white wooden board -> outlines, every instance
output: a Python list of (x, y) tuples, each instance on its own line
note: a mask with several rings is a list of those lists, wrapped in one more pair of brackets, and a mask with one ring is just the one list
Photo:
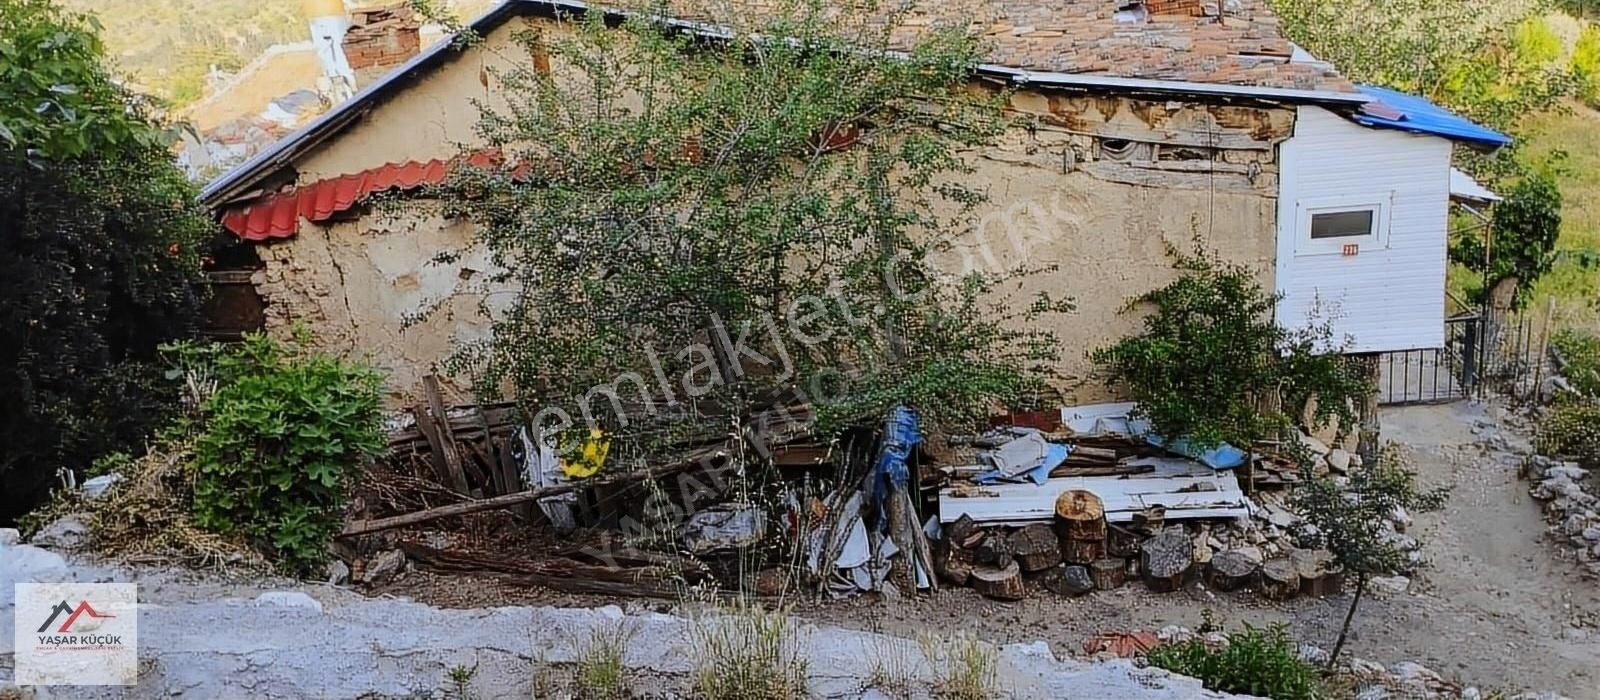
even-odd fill
[(941, 522), (952, 522), (966, 514), (979, 523), (1017, 523), (1052, 520), (1056, 499), (1067, 490), (1087, 490), (1099, 496), (1104, 503), (1107, 519), (1112, 522), (1130, 522), (1136, 514), (1156, 505), (1165, 506), (1167, 519), (1235, 517), (1249, 515), (1251, 506), (1232, 472), (1213, 472), (1200, 466), (1204, 474), (1182, 473), (1174, 465), (1165, 464), (1152, 474), (1121, 477), (1073, 477), (1053, 478), (1042, 485), (1008, 484), (962, 489), (967, 495), (956, 495), (956, 488), (941, 489), (939, 498)]

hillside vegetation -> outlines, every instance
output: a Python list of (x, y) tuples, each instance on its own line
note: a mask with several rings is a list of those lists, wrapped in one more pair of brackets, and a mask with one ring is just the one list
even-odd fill
[(67, 8), (93, 14), (103, 26), (102, 36), (118, 69), (137, 86), (178, 106), (194, 101), (203, 95), (205, 78), (212, 65), (224, 70), (235, 70), (275, 43), (301, 41), (309, 36), (295, 0), (59, 0)]
[[(179, 108), (204, 96), (206, 77), (213, 65), (224, 71), (237, 70), (274, 44), (309, 40), (306, 20), (302, 17), (299, 0), (57, 0), (64, 8), (93, 14), (103, 26), (102, 37), (118, 70), (143, 90)], [(495, 0), (457, 0), (435, 4), (460, 17), (472, 17), (492, 5)], [(391, 5), (402, 0), (371, 0), (347, 5)]]

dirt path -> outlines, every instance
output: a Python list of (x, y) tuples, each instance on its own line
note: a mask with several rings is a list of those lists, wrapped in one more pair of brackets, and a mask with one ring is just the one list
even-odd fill
[[(1411, 660), (1481, 689), (1558, 691), (1578, 700), (1600, 700), (1600, 630), (1573, 627), (1600, 619), (1600, 583), (1584, 580), (1542, 540), (1544, 525), (1511, 460), (1498, 462), (1474, 445), (1473, 425), (1486, 417), (1481, 407), (1456, 404), (1389, 409), (1384, 416), (1385, 436), (1408, 446), (1424, 483), (1453, 486), (1452, 500), (1444, 512), (1420, 517), (1415, 527), (1433, 566), (1419, 575), (1410, 592), (1387, 599), (1373, 598), (1363, 604), (1348, 648), (1353, 655), (1387, 664)], [(1196, 590), (1174, 595), (1151, 595), (1136, 585), (1079, 599), (1040, 597), (1016, 604), (994, 603), (964, 590), (945, 591), (935, 596), (903, 599), (888, 605), (863, 600), (806, 610), (805, 615), (820, 622), (907, 635), (964, 631), (1000, 641), (1045, 639), (1058, 649), (1077, 648), (1087, 636), (1102, 629), (1157, 628), (1171, 624), (1197, 627), (1208, 607), (1230, 626), (1285, 622), (1300, 639), (1330, 647), (1348, 598), (1297, 601), (1286, 605), (1265, 604), (1250, 594), (1217, 594)]]

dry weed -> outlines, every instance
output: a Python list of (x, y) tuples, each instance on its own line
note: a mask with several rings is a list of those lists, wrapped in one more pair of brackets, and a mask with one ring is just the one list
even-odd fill
[(964, 633), (952, 637), (926, 636), (917, 640), (933, 670), (934, 682), (933, 695), (943, 700), (990, 700), (1000, 696), (998, 653), (992, 646)]
[(632, 695), (627, 669), (624, 663), (627, 647), (633, 636), (633, 628), (624, 620), (613, 623), (598, 623), (590, 627), (586, 638), (573, 642), (576, 658), (573, 680), (579, 697), (585, 700), (624, 700)]
[(689, 627), (693, 649), (699, 656), (694, 681), (696, 696), (710, 700), (789, 700), (806, 697), (807, 664), (804, 641), (785, 610), (769, 611), (752, 602), (740, 601), (718, 606), (693, 618)]
[(116, 473), (123, 477), (101, 497), (90, 501), (73, 495), (57, 499), (39, 519), (60, 517), (69, 513), (86, 513), (90, 530), (89, 545), (97, 551), (132, 563), (177, 564), (197, 568), (265, 571), (270, 565), (244, 542), (198, 528), (191, 515), (194, 478), (188, 466), (190, 444), (185, 442), (161, 444)]

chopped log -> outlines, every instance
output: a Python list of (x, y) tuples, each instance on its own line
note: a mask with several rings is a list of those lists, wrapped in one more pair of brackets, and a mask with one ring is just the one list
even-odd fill
[(1127, 571), (1125, 563), (1122, 559), (1103, 559), (1090, 564), (1089, 570), (1096, 589), (1101, 590), (1113, 590), (1125, 584)]
[(978, 564), (1006, 568), (1013, 560), (1008, 538), (998, 532), (991, 531), (986, 533), (984, 538), (974, 549), (974, 561)]
[(1063, 539), (1086, 540), (1104, 540), (1106, 536), (1106, 525), (1103, 503), (1099, 497), (1092, 492), (1081, 490), (1070, 490), (1063, 493), (1055, 502), (1055, 516), (1058, 527), (1057, 531)]
[(1105, 540), (1066, 540), (1061, 542), (1059, 548), (1062, 560), (1073, 564), (1086, 565), (1106, 557)]
[(1146, 585), (1152, 590), (1158, 592), (1169, 592), (1181, 589), (1193, 567), (1194, 543), (1181, 528), (1173, 528), (1143, 542), (1141, 547), (1140, 568)]
[(1086, 567), (1074, 565), (1058, 566), (1046, 571), (1040, 575), (1038, 581), (1045, 589), (1057, 594), (1067, 596), (1081, 596), (1093, 591), (1096, 587), (1093, 578)]
[(1106, 543), (1106, 551), (1109, 556), (1125, 558), (1138, 556), (1143, 539), (1143, 535), (1132, 529), (1118, 524), (1108, 524)]
[(976, 547), (982, 540), (987, 535), (969, 515), (965, 514), (944, 528), (945, 539), (953, 546), (964, 549), (970, 549)]
[(984, 565), (975, 567), (972, 572), (970, 582), (972, 587), (981, 594), (994, 599), (1010, 601), (1021, 600), (1027, 596), (1020, 568), (1015, 561), (1010, 561), (1008, 566), (1001, 567)]
[(1062, 562), (1062, 553), (1054, 533), (1048, 525), (1034, 524), (1019, 529), (1009, 537), (1009, 547), (1013, 556), (1018, 562), (1024, 572), (1033, 573), (1056, 567)]
[(941, 542), (936, 545), (935, 552), (935, 568), (936, 574), (950, 584), (957, 586), (967, 586), (974, 567), (973, 554), (971, 550), (954, 546), (949, 542)]
[(1207, 570), (1207, 583), (1211, 588), (1221, 591), (1232, 591), (1258, 584), (1261, 565), (1253, 558), (1240, 551), (1229, 550), (1217, 554), (1212, 560)]
[(1344, 578), (1342, 571), (1333, 560), (1331, 553), (1326, 550), (1293, 549), (1289, 553), (1289, 559), (1300, 579), (1300, 594), (1319, 598), (1342, 593)]
[(1292, 563), (1286, 559), (1280, 559), (1269, 560), (1261, 569), (1261, 592), (1263, 596), (1271, 600), (1286, 600), (1292, 598), (1300, 591), (1300, 579)]

